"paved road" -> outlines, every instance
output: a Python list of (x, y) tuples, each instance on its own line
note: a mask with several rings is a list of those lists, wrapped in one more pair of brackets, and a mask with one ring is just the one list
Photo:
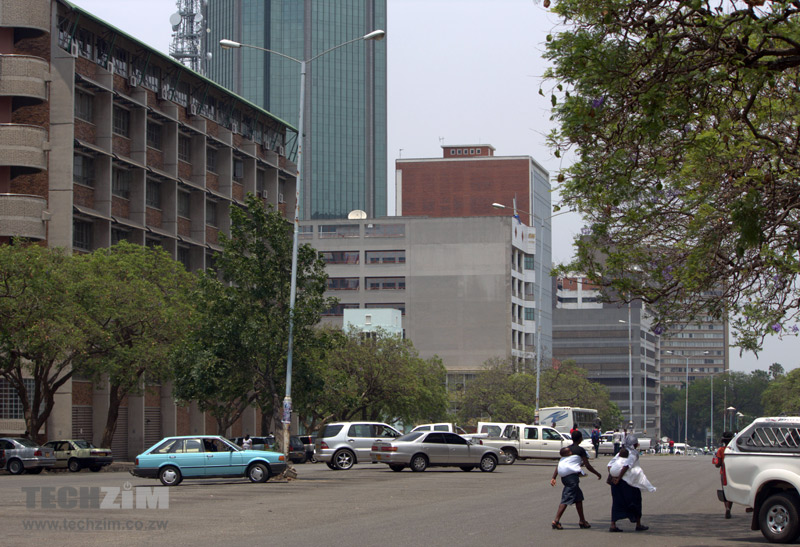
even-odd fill
[[(580, 544), (601, 546), (627, 544), (668, 545), (735, 545), (766, 544), (759, 532), (749, 531), (750, 515), (735, 506), (732, 520), (723, 519), (723, 505), (715, 498), (720, 476), (708, 457), (646, 456), (641, 461), (648, 477), (659, 491), (644, 494), (644, 522), (651, 527), (647, 532), (633, 532), (631, 523), (620, 523), (625, 534), (609, 534), (610, 495), (608, 485), (592, 476), (582, 479), (587, 517), (594, 527), (588, 530), (578, 529), (575, 508), (568, 508), (562, 520), (564, 531), (552, 531), (550, 524), (559, 501), (561, 488), (548, 486), (555, 463), (518, 462), (511, 466), (499, 466), (495, 473), (463, 472), (457, 469), (430, 469), (424, 473), (392, 472), (382, 465), (359, 464), (350, 471), (332, 471), (322, 464), (298, 465), (298, 480), (251, 484), (243, 480), (187, 480), (169, 491), (168, 509), (107, 509), (80, 507), (82, 488), (102, 487), (121, 488), (128, 480), (133, 488), (161, 486), (157, 481), (135, 478), (123, 472), (44, 473), (39, 475), (0, 476), (0, 544), (11, 545), (39, 544), (96, 546), (149, 545), (224, 545), (241, 544), (287, 546), (426, 546), (551, 545)], [(597, 461), (605, 477), (606, 456)], [(85, 527), (106, 528), (89, 533), (77, 529)], [(122, 496), (110, 501), (125, 505)]]

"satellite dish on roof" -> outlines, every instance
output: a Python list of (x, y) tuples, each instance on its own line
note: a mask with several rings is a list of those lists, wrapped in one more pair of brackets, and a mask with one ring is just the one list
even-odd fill
[(365, 211), (361, 210), (354, 210), (349, 213), (347, 218), (351, 220), (358, 219), (365, 219), (367, 218), (367, 214)]

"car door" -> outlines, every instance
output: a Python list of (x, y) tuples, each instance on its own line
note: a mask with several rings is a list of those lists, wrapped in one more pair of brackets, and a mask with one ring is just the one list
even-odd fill
[(421, 445), (424, 453), (427, 454), (429, 465), (443, 465), (448, 464), (450, 459), (449, 448), (444, 437), (445, 433), (437, 432), (430, 432), (422, 441)]
[(190, 439), (176, 439), (170, 444), (166, 444), (158, 449), (158, 453), (163, 454), (163, 463), (168, 464), (176, 465), (184, 477), (201, 477), (205, 475), (205, 453), (201, 439), (197, 438)]
[(560, 433), (554, 429), (546, 427), (541, 427), (541, 434), (542, 439), (541, 448), (541, 453), (539, 457), (556, 459), (560, 458), (560, 450), (566, 443)]
[(523, 458), (536, 458), (541, 457), (542, 449), (542, 440), (540, 437), (540, 428), (535, 426), (527, 426), (523, 428), (523, 433), (519, 445), (519, 456)]
[(448, 447), (448, 463), (451, 465), (474, 464), (477, 457), (472, 454), (471, 450), (471, 446), (466, 439), (457, 434), (446, 432), (442, 434)]
[(219, 438), (207, 438), (203, 440), (205, 451), (205, 476), (240, 476), (244, 474), (244, 458), (241, 452), (237, 450), (230, 444)]

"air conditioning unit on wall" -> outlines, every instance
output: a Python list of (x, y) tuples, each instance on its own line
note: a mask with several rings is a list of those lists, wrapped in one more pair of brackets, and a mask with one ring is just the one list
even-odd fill
[(285, 156), (285, 150), (284, 146), (279, 145), (277, 151), (278, 154), (282, 156)]
[(79, 53), (79, 45), (77, 41), (73, 40), (71, 44), (70, 52), (73, 57), (77, 58)]

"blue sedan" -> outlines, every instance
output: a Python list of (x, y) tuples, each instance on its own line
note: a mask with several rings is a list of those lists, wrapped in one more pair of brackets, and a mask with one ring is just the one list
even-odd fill
[(275, 452), (256, 450), (244, 450), (220, 436), (198, 435), (198, 436), (167, 437), (135, 458), (135, 467), (130, 471), (134, 476), (146, 478), (157, 478), (166, 486), (176, 486), (185, 478), (247, 477), (251, 482), (265, 482), (272, 476), (282, 473), (287, 467), (285, 455)]

